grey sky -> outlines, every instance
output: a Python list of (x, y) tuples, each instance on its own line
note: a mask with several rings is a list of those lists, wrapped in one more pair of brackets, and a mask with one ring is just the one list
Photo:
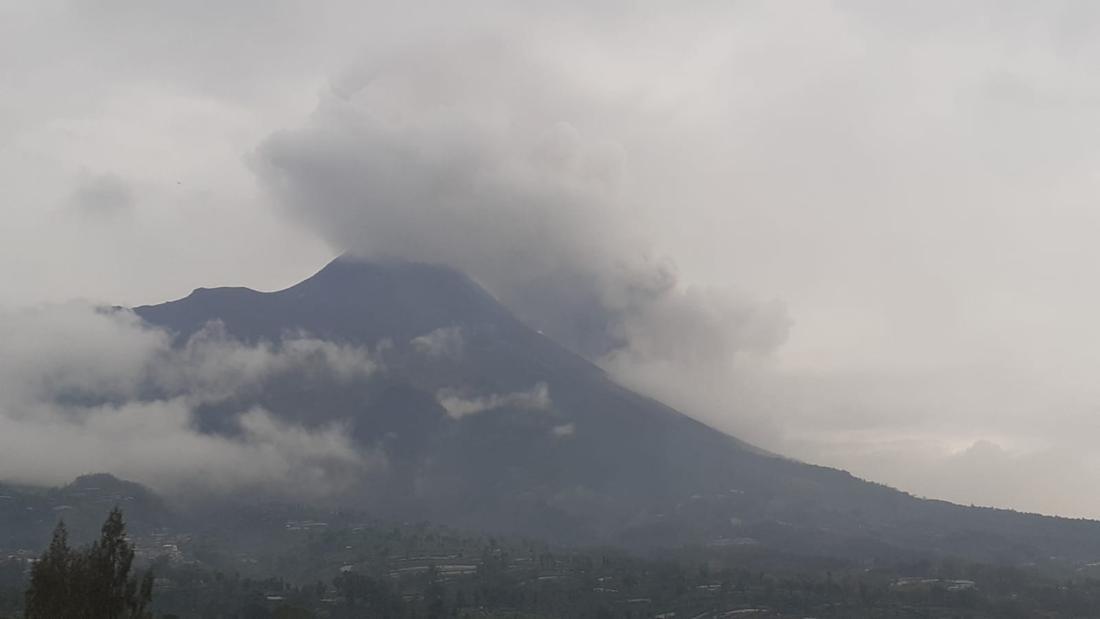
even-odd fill
[[(1051, 512), (1100, 516), (1100, 499), (1084, 489), (1100, 484), (1100, 387), (1093, 377), (1100, 351), (1096, 190), (1100, 149), (1100, 8), (1089, 2), (852, 2), (578, 3), (474, 3), (250, 2), (8, 2), (0, 2), (0, 275), (0, 306), (17, 307), (80, 297), (123, 304), (156, 302), (219, 283), (277, 289), (310, 274), (343, 245), (393, 253), (356, 229), (366, 218), (393, 217), (390, 228), (420, 242), (426, 257), (458, 262), (502, 296), (522, 300), (514, 271), (494, 271), (493, 250), (448, 245), (423, 223), (446, 213), (460, 227), (469, 212), (489, 213), (420, 200), (413, 219), (401, 219), (377, 190), (353, 183), (356, 162), (410, 168), (409, 185), (383, 184), (393, 203), (426, 174), (468, 163), (458, 181), (479, 180), (470, 200), (490, 196), (506, 207), (521, 198), (530, 210), (491, 223), (513, 230), (534, 215), (551, 231), (526, 268), (570, 274), (550, 287), (612, 293), (578, 300), (610, 312), (633, 345), (601, 361), (625, 381), (763, 446), (927, 495)], [(500, 167), (535, 152), (553, 155), (521, 170)]]

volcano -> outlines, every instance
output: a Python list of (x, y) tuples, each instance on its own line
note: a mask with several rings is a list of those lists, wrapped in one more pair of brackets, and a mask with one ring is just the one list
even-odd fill
[(337, 422), (346, 425), (360, 447), (384, 454), (387, 466), (340, 500), (386, 517), (428, 520), (492, 533), (526, 535), (568, 543), (609, 543), (633, 548), (690, 544), (757, 546), (793, 552), (862, 558), (916, 554), (958, 555), (980, 560), (1021, 562), (1056, 556), (1084, 560), (1100, 557), (1100, 523), (965, 506), (921, 498), (832, 469), (800, 462), (761, 450), (619, 385), (597, 366), (523, 323), (470, 277), (438, 265), (340, 257), (307, 280), (284, 290), (266, 293), (239, 287), (200, 289), (180, 300), (134, 309), (144, 321), (169, 330), (181, 343), (213, 321), (242, 341), (277, 341), (287, 333), (307, 333), (314, 338), (371, 348), (382, 358), (384, 370), (362, 380), (337, 382), (311, 373), (282, 377), (262, 390), (198, 412), (201, 425), (209, 432), (229, 432), (236, 413), (257, 404), (286, 419), (309, 426)]

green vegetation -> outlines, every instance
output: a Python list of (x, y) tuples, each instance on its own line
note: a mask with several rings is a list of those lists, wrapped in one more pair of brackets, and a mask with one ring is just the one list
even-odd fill
[(135, 552), (126, 538), (125, 527), (121, 511), (116, 507), (104, 522), (99, 540), (84, 549), (76, 550), (69, 547), (67, 531), (63, 522), (58, 524), (49, 547), (31, 569), (29, 586), (26, 592), (24, 615), (26, 619), (144, 619), (152, 616), (146, 609), (151, 599), (153, 583), (152, 572), (147, 572), (140, 582), (130, 574)]
[[(1100, 581), (1082, 571), (1037, 567), (994, 566), (952, 559), (908, 560), (874, 565), (784, 554), (758, 547), (687, 547), (643, 557), (612, 549), (560, 549), (537, 541), (466, 535), (449, 528), (426, 525), (340, 524), (298, 520), (258, 527), (257, 538), (267, 540), (263, 546), (240, 546), (227, 539), (198, 538), (166, 544), (150, 541), (143, 548), (168, 547), (172, 550), (155, 556), (140, 550), (158, 576), (154, 582), (148, 572), (140, 582), (130, 575), (135, 555), (116, 509), (107, 520), (99, 540), (79, 552), (68, 548), (64, 527), (59, 527), (48, 549), (29, 571), (28, 595), (21, 594), (28, 580), (12, 561), (0, 561), (0, 617), (211, 619), (357, 619), (361, 617), (487, 619), (541, 619), (553, 617), (623, 618), (811, 617), (858, 618), (899, 617), (990, 619), (1021, 617), (1084, 617), (1100, 615)], [(79, 613), (60, 605), (63, 598), (78, 606), (105, 610)]]

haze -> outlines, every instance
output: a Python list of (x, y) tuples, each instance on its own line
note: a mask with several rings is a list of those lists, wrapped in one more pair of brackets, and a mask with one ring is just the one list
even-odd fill
[[(1084, 2), (870, 2), (558, 3), (556, 8), (485, 2), (470, 5), (295, 1), (216, 3), (6, 1), (0, 7), (1, 302), (14, 326), (20, 309), (81, 299), (119, 305), (161, 302), (199, 287), (232, 284), (272, 290), (300, 280), (342, 251), (449, 263), (466, 271), (524, 318), (589, 356), (624, 382), (764, 448), (932, 497), (1060, 514), (1100, 517), (1099, 388), (1092, 375), (1100, 352), (1096, 191), (1100, 124), (1100, 7)], [(40, 343), (60, 332), (40, 325)], [(13, 369), (0, 380), (24, 381)]]

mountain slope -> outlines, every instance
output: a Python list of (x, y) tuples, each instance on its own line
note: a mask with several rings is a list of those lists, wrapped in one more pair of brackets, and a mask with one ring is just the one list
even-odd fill
[(139, 484), (120, 480), (106, 473), (81, 476), (68, 485), (57, 488), (44, 488), (4, 484), (0, 484), (0, 549), (39, 548), (47, 541), (59, 518), (64, 520), (73, 538), (82, 542), (93, 538), (98, 534), (104, 517), (115, 506), (122, 506), (132, 523), (130, 529), (132, 533), (143, 534), (172, 522), (171, 510), (161, 498)]
[[(301, 284), (268, 294), (243, 288), (199, 289), (182, 300), (134, 309), (145, 321), (172, 330), (182, 342), (210, 321), (221, 321), (228, 332), (245, 341), (278, 340), (285, 333), (303, 331), (324, 340), (372, 347), (383, 361), (384, 372), (355, 382), (337, 382), (309, 373), (282, 377), (258, 392), (200, 412), (209, 431), (226, 431), (226, 420), (255, 404), (306, 425), (346, 421), (359, 444), (385, 452), (389, 465), (383, 476), (363, 482), (362, 491), (342, 499), (386, 516), (427, 519), (484, 530), (535, 535), (570, 542), (602, 541), (647, 546), (687, 543), (758, 544), (794, 551), (870, 558), (901, 553), (959, 554), (983, 560), (1030, 561), (1055, 555), (1082, 562), (1100, 557), (1100, 524), (973, 508), (917, 499), (889, 488), (859, 480), (842, 471), (800, 463), (763, 452), (614, 383), (603, 371), (524, 325), (468, 277), (443, 267), (399, 262), (363, 262), (341, 258)], [(422, 344), (435, 336), (451, 345), (440, 352)]]

